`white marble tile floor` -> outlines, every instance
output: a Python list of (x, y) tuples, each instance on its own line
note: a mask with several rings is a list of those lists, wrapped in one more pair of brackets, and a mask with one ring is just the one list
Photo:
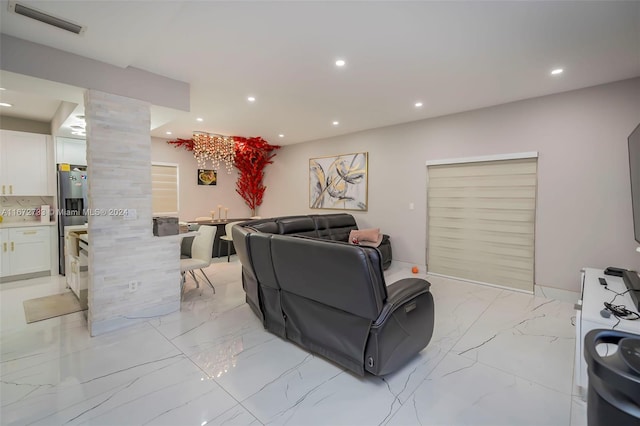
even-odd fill
[[(432, 343), (400, 370), (385, 377), (356, 376), (265, 331), (244, 300), (238, 260), (227, 263), (226, 258), (213, 263), (206, 271), (216, 287), (215, 295), (207, 284), (197, 288), (188, 280), (181, 311), (93, 338), (89, 337), (84, 314), (78, 313), (26, 325), (22, 305), (23, 300), (65, 291), (62, 277), (48, 277), (0, 285), (0, 424), (5, 425), (267, 425), (586, 425), (585, 403), (572, 394), (574, 343), (573, 304), (439, 277), (418, 276), (430, 280), (437, 313)], [(411, 275), (410, 265), (395, 262), (386, 274), (387, 284)]]

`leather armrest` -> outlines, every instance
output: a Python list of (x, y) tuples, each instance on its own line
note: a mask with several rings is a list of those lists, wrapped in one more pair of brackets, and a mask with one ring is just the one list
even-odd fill
[(430, 287), (430, 283), (424, 279), (414, 278), (408, 278), (397, 281), (387, 287), (387, 300), (380, 314), (372, 326), (378, 326), (383, 323), (393, 312), (397, 308), (418, 295), (428, 292)]

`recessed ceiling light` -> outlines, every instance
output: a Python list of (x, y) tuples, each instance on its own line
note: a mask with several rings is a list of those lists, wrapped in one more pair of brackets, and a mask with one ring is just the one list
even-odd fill
[(551, 71), (551, 75), (558, 75), (563, 73), (563, 69), (562, 68), (559, 68), (555, 69)]
[(335, 61), (335, 65), (339, 67), (343, 67), (346, 63), (345, 60), (341, 59), (339, 59)]
[(76, 115), (77, 118), (83, 120), (85, 120), (85, 115)]
[(339, 125), (339, 121), (334, 121), (331, 123), (335, 126)]
[(423, 106), (423, 103), (421, 102), (417, 102), (413, 105), (418, 108)]
[(72, 134), (75, 135), (85, 136), (86, 134), (85, 132), (77, 131), (73, 131)]
[(250, 102), (255, 102), (256, 98), (252, 96), (250, 96), (246, 99)]
[(12, 104), (7, 103), (3, 102), (0, 102), (0, 106), (7, 107), (12, 107)]
[(171, 135), (173, 133), (170, 131), (166, 131), (167, 136), (168, 135)]
[(4, 87), (0, 87), (0, 91), (2, 91), (6, 90)]
[(78, 130), (84, 130), (85, 128), (84, 126), (78, 125), (71, 125), (70, 128)]
[(283, 137), (286, 135), (282, 134), (277, 135), (281, 138), (285, 138)]
[(196, 121), (201, 122), (203, 122), (203, 118), (198, 117), (197, 119), (196, 117)]

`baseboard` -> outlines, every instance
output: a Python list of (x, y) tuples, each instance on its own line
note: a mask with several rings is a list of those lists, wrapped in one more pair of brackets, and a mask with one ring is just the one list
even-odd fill
[(580, 293), (578, 292), (550, 287), (535, 285), (534, 290), (535, 296), (544, 297), (549, 299), (553, 299), (568, 302), (573, 304), (580, 299)]

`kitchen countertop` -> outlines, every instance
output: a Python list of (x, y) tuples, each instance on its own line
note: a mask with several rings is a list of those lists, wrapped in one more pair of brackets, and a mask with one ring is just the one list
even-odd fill
[(46, 226), (56, 226), (58, 222), (45, 222), (27, 221), (22, 222), (4, 222), (0, 223), (0, 229), (7, 228), (27, 227)]

